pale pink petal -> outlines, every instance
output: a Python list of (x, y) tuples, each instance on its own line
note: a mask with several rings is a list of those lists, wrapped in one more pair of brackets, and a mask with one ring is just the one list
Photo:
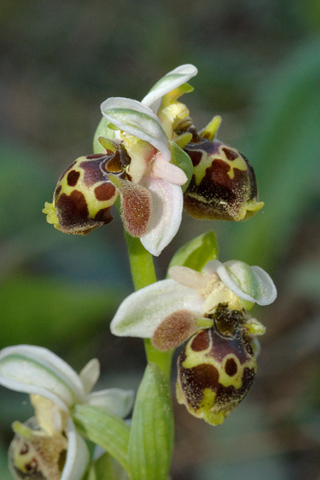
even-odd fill
[(181, 284), (187, 287), (192, 288), (196, 290), (201, 290), (205, 289), (212, 280), (212, 276), (207, 274), (203, 274), (192, 269), (184, 266), (174, 266), (169, 269), (169, 276), (176, 281)]
[(152, 166), (151, 173), (150, 173), (153, 178), (157, 178), (176, 185), (182, 185), (186, 183), (188, 179), (185, 173), (177, 166), (170, 163), (165, 159), (164, 159), (163, 155), (159, 152), (156, 157)]
[(181, 187), (176, 185), (171, 184), (160, 179), (153, 179), (149, 176), (144, 178), (142, 183), (148, 190), (151, 194), (152, 198), (152, 207), (149, 222), (145, 233), (140, 238), (142, 244), (152, 255), (159, 256), (163, 249), (169, 244), (176, 234), (180, 226), (181, 222), (183, 206), (183, 195)]

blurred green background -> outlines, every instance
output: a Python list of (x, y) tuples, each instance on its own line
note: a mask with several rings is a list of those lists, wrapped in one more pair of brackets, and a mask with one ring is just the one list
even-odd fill
[[(224, 118), (218, 137), (242, 151), (254, 166), (264, 207), (254, 218), (241, 224), (197, 222), (185, 215), (183, 225), (173, 242), (156, 261), (159, 278), (164, 278), (167, 266), (175, 250), (185, 242), (212, 227), (218, 235), (221, 261), (237, 258), (261, 266), (273, 275), (280, 295), (274, 305), (252, 311), (268, 328), (262, 342), (259, 373), (248, 399), (220, 426), (213, 428), (190, 416), (174, 401), (176, 416), (176, 446), (172, 468), (172, 480), (291, 480), (320, 478), (320, 316), (319, 312), (320, 272), (319, 173), (320, 141), (320, 3), (316, 0), (240, 0), (236, 1), (176, 0), (131, 2), (127, 0), (95, 1), (3, 0), (0, 14), (1, 61), (0, 70), (0, 280), (1, 329), (0, 347), (21, 343), (41, 345), (53, 350), (79, 371), (92, 356), (98, 356), (102, 366), (101, 387), (137, 387), (145, 364), (142, 340), (112, 338), (108, 325), (119, 303), (132, 289), (121, 223), (115, 211), (113, 223), (81, 238), (63, 235), (47, 224), (41, 210), (45, 201), (50, 201), (58, 177), (63, 169), (79, 156), (92, 153), (92, 137), (100, 118), (99, 104), (109, 96), (123, 96), (141, 99), (155, 82), (168, 71), (183, 63), (194, 63), (200, 72), (190, 83), (196, 88), (194, 93), (184, 97), (196, 125), (201, 128), (217, 113)], [(6, 451), (12, 435), (10, 424), (17, 419), (23, 421), (31, 415), (28, 397), (2, 388), (0, 392), (0, 480), (12, 479), (7, 469)]]

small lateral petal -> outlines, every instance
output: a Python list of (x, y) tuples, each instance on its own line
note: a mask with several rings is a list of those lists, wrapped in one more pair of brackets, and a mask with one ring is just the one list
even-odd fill
[(160, 179), (153, 179), (149, 177), (144, 179), (143, 183), (152, 196), (152, 209), (148, 225), (145, 233), (140, 238), (142, 244), (152, 255), (159, 256), (163, 249), (169, 244), (176, 234), (181, 224), (183, 205), (183, 195), (181, 187), (176, 185), (171, 184)]
[(153, 206), (152, 201), (152, 196), (148, 189), (141, 185), (133, 183), (129, 181), (120, 179), (120, 178), (110, 174), (110, 181), (115, 185), (119, 192), (121, 197), (121, 211), (125, 229), (134, 237), (141, 237), (146, 231), (151, 215)]
[(131, 336), (145, 338), (151, 338), (157, 328), (163, 321), (167, 317), (180, 310), (188, 310), (198, 313), (200, 312), (203, 301), (195, 291), (179, 284), (172, 279), (157, 282), (135, 292), (125, 299), (120, 306), (113, 319), (110, 326), (112, 333), (119, 336)]
[(188, 179), (186, 175), (183, 170), (176, 166), (172, 164), (167, 162), (163, 157), (161, 153), (156, 156), (156, 157), (152, 166), (151, 175), (154, 178), (158, 178), (170, 183), (177, 185), (182, 185), (186, 183)]

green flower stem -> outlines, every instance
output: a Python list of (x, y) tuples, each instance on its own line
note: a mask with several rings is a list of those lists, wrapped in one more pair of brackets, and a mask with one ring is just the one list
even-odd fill
[[(135, 290), (138, 290), (147, 286), (157, 281), (152, 255), (144, 248), (139, 239), (133, 237), (125, 231), (125, 238), (127, 243), (130, 265), (132, 278)], [(173, 351), (165, 352), (161, 352), (154, 347), (149, 339), (145, 339), (144, 343), (148, 362), (157, 364), (169, 380), (170, 377), (171, 365)]]
[(125, 237), (128, 249), (129, 258), (132, 278), (135, 290), (138, 290), (147, 286), (157, 281), (152, 255), (145, 249), (138, 238), (135, 238), (125, 231)]

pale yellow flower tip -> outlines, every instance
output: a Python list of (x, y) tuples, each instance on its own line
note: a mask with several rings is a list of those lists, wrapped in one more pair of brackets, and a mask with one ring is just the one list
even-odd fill
[(54, 228), (58, 228), (58, 219), (55, 207), (53, 204), (54, 203), (45, 202), (45, 206), (43, 210), (41, 211), (47, 215), (46, 219), (49, 224), (52, 224), (56, 227)]

